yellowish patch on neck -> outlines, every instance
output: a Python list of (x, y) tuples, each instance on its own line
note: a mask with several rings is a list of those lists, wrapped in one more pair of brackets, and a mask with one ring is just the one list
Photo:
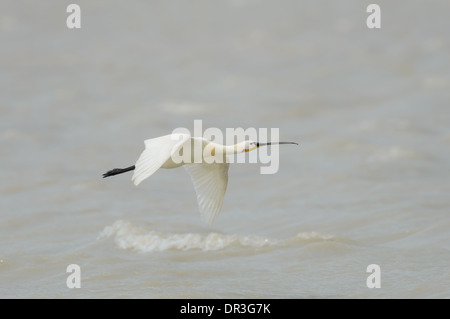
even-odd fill
[(254, 150), (258, 148), (256, 145), (254, 148), (250, 149), (244, 149), (244, 152), (248, 152)]

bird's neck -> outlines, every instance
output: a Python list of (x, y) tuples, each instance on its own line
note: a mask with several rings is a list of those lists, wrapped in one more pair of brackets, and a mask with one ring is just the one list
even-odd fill
[(239, 153), (237, 145), (239, 144), (235, 144), (233, 145), (227, 145), (223, 147), (225, 147), (225, 151), (227, 155), (233, 155)]
[(211, 147), (214, 148), (213, 154), (214, 152), (216, 155), (221, 154), (225, 155), (225, 156), (237, 154), (243, 151), (241, 149), (239, 146), (239, 142), (238, 144), (230, 145), (224, 145), (213, 143), (211, 143)]
[(238, 154), (243, 152), (245, 148), (245, 142), (241, 142), (233, 145), (228, 145), (224, 146), (226, 149), (226, 153), (227, 155), (231, 155)]

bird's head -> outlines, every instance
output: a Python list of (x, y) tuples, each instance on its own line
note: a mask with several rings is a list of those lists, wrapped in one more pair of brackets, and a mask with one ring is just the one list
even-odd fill
[(242, 152), (248, 152), (253, 150), (257, 148), (258, 148), (258, 143), (251, 140), (247, 140), (241, 143), (242, 145), (243, 143), (242, 147)]
[(261, 143), (250, 140), (247, 140), (243, 142), (237, 144), (237, 148), (238, 152), (248, 152), (256, 149), (262, 146), (274, 145), (285, 144), (294, 144), (298, 145), (298, 143), (296, 142), (277, 142)]

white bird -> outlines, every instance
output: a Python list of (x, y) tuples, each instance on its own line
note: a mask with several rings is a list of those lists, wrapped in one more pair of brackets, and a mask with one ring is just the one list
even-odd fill
[[(183, 166), (190, 175), (197, 195), (197, 199), (202, 218), (206, 222), (212, 225), (212, 223), (221, 209), (227, 186), (229, 165), (227, 156), (251, 151), (262, 146), (278, 144), (299, 144), (295, 142), (278, 142), (260, 143), (248, 140), (232, 145), (223, 145), (215, 143), (204, 138), (192, 137), (187, 134), (171, 134), (146, 140), (145, 141), (145, 148), (135, 164), (127, 168), (115, 168), (103, 174), (103, 178), (123, 173), (134, 170), (132, 180), (136, 186), (153, 174), (160, 168), (164, 168), (168, 169)], [(196, 147), (201, 153), (196, 158)]]

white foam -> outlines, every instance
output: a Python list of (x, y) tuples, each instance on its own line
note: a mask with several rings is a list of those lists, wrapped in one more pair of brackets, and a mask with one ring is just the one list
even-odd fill
[(208, 234), (190, 233), (179, 233), (181, 234), (160, 232), (133, 225), (132, 223), (122, 220), (118, 220), (110, 226), (105, 227), (98, 237), (100, 239), (113, 237), (115, 242), (120, 249), (129, 249), (144, 252), (153, 252), (171, 250), (195, 250), (212, 251), (225, 249), (231, 247), (241, 247), (258, 248), (287, 246), (301, 242), (320, 241), (326, 241), (335, 239), (330, 235), (323, 235), (315, 232), (301, 233), (286, 239), (277, 239), (259, 236), (253, 236), (233, 234), (229, 235), (212, 232)]

